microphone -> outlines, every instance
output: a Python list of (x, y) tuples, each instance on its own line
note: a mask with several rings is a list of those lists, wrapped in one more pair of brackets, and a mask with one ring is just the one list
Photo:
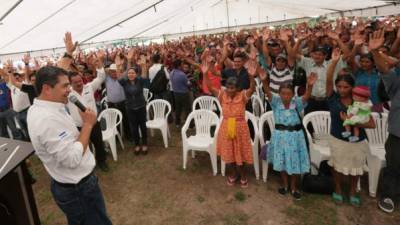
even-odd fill
[(69, 100), (73, 103), (83, 112), (87, 111), (86, 110), (86, 107), (80, 102), (76, 96), (73, 95), (69, 97)]

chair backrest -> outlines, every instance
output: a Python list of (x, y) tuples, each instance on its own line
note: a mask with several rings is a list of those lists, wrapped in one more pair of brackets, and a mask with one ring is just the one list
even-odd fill
[(219, 124), (220, 119), (218, 118), (217, 114), (209, 110), (201, 109), (200, 110), (196, 110), (191, 112), (188, 117), (185, 123), (185, 126), (189, 126), (189, 124), (193, 119), (195, 125), (196, 135), (203, 136), (211, 137), (211, 126), (214, 124)]
[(245, 119), (246, 121), (250, 121), (252, 125), (253, 129), (254, 137), (252, 140), (252, 144), (257, 143), (258, 141), (259, 135), (258, 120), (256, 116), (250, 112), (248, 111), (246, 111), (245, 114)]
[(100, 106), (104, 109), (107, 109), (108, 108), (107, 97), (103, 97), (100, 102)]
[(222, 108), (217, 98), (216, 97), (208, 96), (200, 96), (194, 100), (193, 105), (192, 104), (193, 111), (195, 111), (197, 106), (200, 108), (198, 109), (203, 109), (213, 111), (219, 110), (221, 115), (222, 115)]
[(152, 110), (153, 119), (166, 119), (170, 113), (171, 111), (171, 106), (169, 102), (165, 100), (161, 99), (155, 99), (157, 100), (150, 101), (147, 105), (146, 110), (147, 108), (147, 115), (149, 115), (149, 111)]
[(255, 116), (259, 118), (264, 112), (264, 108), (263, 103), (261, 99), (258, 95), (252, 95), (251, 98), (253, 113)]
[(148, 88), (143, 88), (143, 94), (146, 102), (150, 102), (149, 101), (153, 96), (153, 95)]
[(110, 129), (116, 129), (117, 127), (121, 122), (123, 117), (121, 112), (117, 109), (112, 108), (108, 108), (108, 109), (103, 110), (98, 117), (98, 121), (102, 122), (100, 121), (103, 119), (106, 123), (106, 131)]
[(268, 126), (271, 132), (271, 134), (274, 129), (275, 125), (275, 124), (273, 116), (273, 112), (272, 111), (268, 111), (261, 116), (259, 120), (259, 126), (258, 124), (259, 134), (260, 142), (262, 145), (265, 144), (264, 133), (264, 129), (265, 127), (264, 125), (267, 121), (268, 125)]
[[(313, 128), (316, 135), (325, 135), (330, 133), (331, 123), (330, 111), (316, 111), (306, 114), (303, 119), (303, 124), (306, 129), (309, 123), (311, 123)], [(309, 132), (307, 128), (306, 131), (309, 139), (310, 137), (311, 139), (311, 135)]]
[(388, 131), (387, 133), (388, 125), (388, 121), (387, 123), (388, 118), (388, 114), (384, 113), (380, 114), (378, 113), (372, 113), (372, 116), (375, 122), (376, 126), (376, 128), (372, 129), (365, 129), (368, 139), (369, 144), (372, 145), (384, 145), (385, 142), (388, 136)]

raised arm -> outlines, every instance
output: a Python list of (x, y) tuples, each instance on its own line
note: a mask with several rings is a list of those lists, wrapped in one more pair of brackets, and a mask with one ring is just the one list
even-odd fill
[(393, 55), (398, 53), (399, 52), (400, 44), (400, 26), (397, 31), (397, 34), (396, 39), (393, 44), (391, 48), (391, 52)]
[(247, 99), (248, 98), (250, 98), (253, 93), (254, 93), (256, 84), (254, 79), (257, 74), (258, 67), (259, 67), (257, 62), (255, 60), (251, 60), (249, 63), (248, 68), (247, 67), (250, 83), (250, 88), (245, 91)]
[(370, 34), (368, 46), (369, 51), (372, 53), (375, 63), (379, 71), (383, 74), (388, 74), (389, 72), (389, 66), (386, 62), (382, 56), (378, 51), (379, 48), (383, 45), (385, 40), (384, 37), (384, 30), (378, 30), (380, 31), (376, 31), (372, 34)]
[(334, 74), (336, 66), (341, 56), (340, 49), (336, 48), (335, 48), (332, 53), (332, 57), (330, 65), (328, 66), (326, 78), (326, 96), (329, 97), (333, 94), (334, 86)]
[(350, 55), (350, 51), (346, 44), (343, 43), (339, 37), (339, 36), (336, 32), (332, 31), (330, 31), (329, 33), (328, 31), (328, 35), (332, 40), (336, 41), (343, 54), (343, 59), (346, 60), (348, 59)]
[(31, 73), (30, 66), (29, 68), (29, 63), (31, 58), (29, 54), (25, 54), (22, 60), (23, 61), (25, 66), (24, 67), (25, 76), (24, 78), (25, 82), (29, 83), (29, 77)]
[(211, 67), (210, 62), (207, 61), (207, 58), (206, 61), (205, 59), (201, 65), (201, 69), (203, 76), (203, 78), (205, 82), (208, 89), (212, 94), (213, 95), (217, 97), (219, 94), (219, 90), (215, 89), (217, 88), (212, 87), (211, 83), (208, 77), (208, 72), (211, 72), (210, 67)]
[(261, 68), (259, 71), (259, 76), (261, 80), (263, 86), (263, 90), (267, 97), (270, 102), (272, 99), (272, 94), (271, 90), (269, 86), (268, 76), (266, 71), (265, 70)]
[(315, 83), (318, 78), (317, 74), (312, 72), (307, 78), (307, 85), (305, 94), (302, 96), (302, 100), (303, 104), (307, 102), (311, 96), (312, 90)]
[(62, 68), (66, 70), (66, 71), (70, 71), (72, 70), (71, 66), (73, 62), (73, 53), (75, 50), (78, 44), (78, 42), (75, 42), (75, 44), (72, 40), (72, 36), (70, 32), (66, 32), (65, 35), (64, 40), (66, 51), (64, 56), (57, 62), (57, 66)]

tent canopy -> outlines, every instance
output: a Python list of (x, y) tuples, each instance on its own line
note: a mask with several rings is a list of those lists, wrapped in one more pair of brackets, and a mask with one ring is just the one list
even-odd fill
[[(0, 14), (1, 18), (14, 4), (21, 2), (0, 22), (0, 54), (4, 54), (53, 48), (63, 46), (63, 34), (67, 31), (72, 32), (74, 40), (81, 42), (85, 40), (90, 43), (126, 38), (151, 37), (159, 37), (165, 34), (187, 32), (215, 28), (273, 21), (321, 15), (334, 12), (382, 5), (387, 4), (383, 1), (375, 0), (327, 0), (321, 1), (299, 0), (170, 0), (23, 0), (0, 0)], [(120, 24), (120, 22), (144, 10), (144, 12)], [(112, 28), (105, 32), (106, 28)]]

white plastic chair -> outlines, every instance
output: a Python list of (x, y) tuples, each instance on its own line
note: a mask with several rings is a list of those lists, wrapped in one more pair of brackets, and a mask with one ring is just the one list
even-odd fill
[(108, 108), (107, 97), (103, 97), (100, 102), (100, 106), (105, 109), (107, 109)]
[(253, 113), (256, 117), (257, 118), (259, 118), (264, 112), (264, 108), (263, 103), (261, 99), (258, 95), (252, 95), (251, 98)]
[(193, 111), (197, 110), (197, 106), (200, 109), (210, 110), (211, 111), (216, 112), (218, 108), (221, 116), (222, 114), (222, 108), (220, 104), (218, 99), (216, 97), (208, 96), (200, 96), (194, 100), (193, 105), (192, 104)]
[[(168, 137), (170, 137), (170, 133), (167, 119), (169, 115), (171, 112), (171, 106), (169, 102), (165, 100), (159, 99), (150, 101), (146, 107), (147, 115), (147, 120), (146, 124), (147, 128), (151, 129), (150, 132), (153, 137), (154, 135), (153, 129), (158, 129), (160, 130), (162, 135), (165, 148), (168, 148)], [(150, 120), (150, 110), (153, 110), (153, 119)]]
[(303, 120), (303, 124), (306, 129), (308, 124), (311, 123), (314, 129), (314, 140), (307, 128), (306, 131), (308, 140), (309, 140), (310, 153), (311, 169), (311, 173), (315, 175), (316, 174), (320, 164), (324, 160), (328, 160), (330, 157), (330, 150), (328, 142), (326, 138), (330, 133), (331, 121), (330, 112), (326, 111), (315, 111), (317, 112), (312, 112), (304, 116)]
[[(265, 113), (260, 117), (259, 122), (258, 129), (259, 127), (259, 135), (260, 145), (261, 147), (265, 145), (265, 144), (269, 144), (270, 141), (268, 139), (268, 141), (264, 139), (264, 124), (267, 123), (271, 133), (271, 135), (274, 129), (275, 125), (275, 124), (272, 111), (270, 111)], [(262, 166), (262, 177), (264, 182), (267, 182), (268, 170), (268, 163), (266, 160), (262, 160), (261, 158)]]
[(116, 139), (115, 137), (117, 136), (122, 148), (123, 149), (124, 149), (124, 145), (121, 136), (118, 131), (117, 126), (121, 123), (122, 119), (122, 114), (119, 110), (111, 108), (102, 111), (98, 117), (98, 119), (99, 123), (103, 118), (105, 120), (106, 124), (106, 130), (102, 131), (103, 141), (107, 142), (110, 146), (111, 151), (114, 161), (117, 161), (117, 152)]
[(375, 197), (381, 168), (386, 167), (385, 151), (384, 147), (388, 134), (387, 130), (388, 126), (387, 120), (389, 116), (385, 113), (380, 115), (377, 113), (371, 113), (376, 125), (376, 129), (365, 129), (368, 139), (370, 151), (367, 156), (367, 162), (369, 170), (368, 174), (369, 178), (369, 193), (371, 197)]
[[(216, 139), (219, 127), (219, 120), (218, 116), (214, 112), (207, 110), (201, 109), (203, 110), (195, 110), (189, 114), (181, 131), (182, 138), (183, 154), (183, 169), (186, 169), (188, 151), (193, 150), (192, 151), (205, 151), (209, 153), (211, 160), (212, 167), (214, 176), (216, 175), (218, 170), (217, 167)], [(194, 121), (196, 133), (188, 137), (186, 133), (192, 119)], [(211, 124), (218, 124), (216, 128), (213, 136), (211, 136)]]
[(149, 89), (145, 88), (143, 88), (143, 94), (146, 102), (148, 103), (150, 100), (151, 98), (152, 100), (153, 95), (150, 91)]
[[(258, 125), (257, 118), (251, 113), (247, 111), (245, 113), (245, 117), (246, 121), (250, 120), (253, 126), (254, 135), (254, 139), (251, 139), (251, 143), (253, 155), (253, 165), (255, 173), (256, 179), (258, 180), (260, 176), (259, 157), (258, 149), (259, 140)], [(226, 167), (225, 163), (221, 158), (221, 172), (222, 176), (225, 176), (225, 167)]]

